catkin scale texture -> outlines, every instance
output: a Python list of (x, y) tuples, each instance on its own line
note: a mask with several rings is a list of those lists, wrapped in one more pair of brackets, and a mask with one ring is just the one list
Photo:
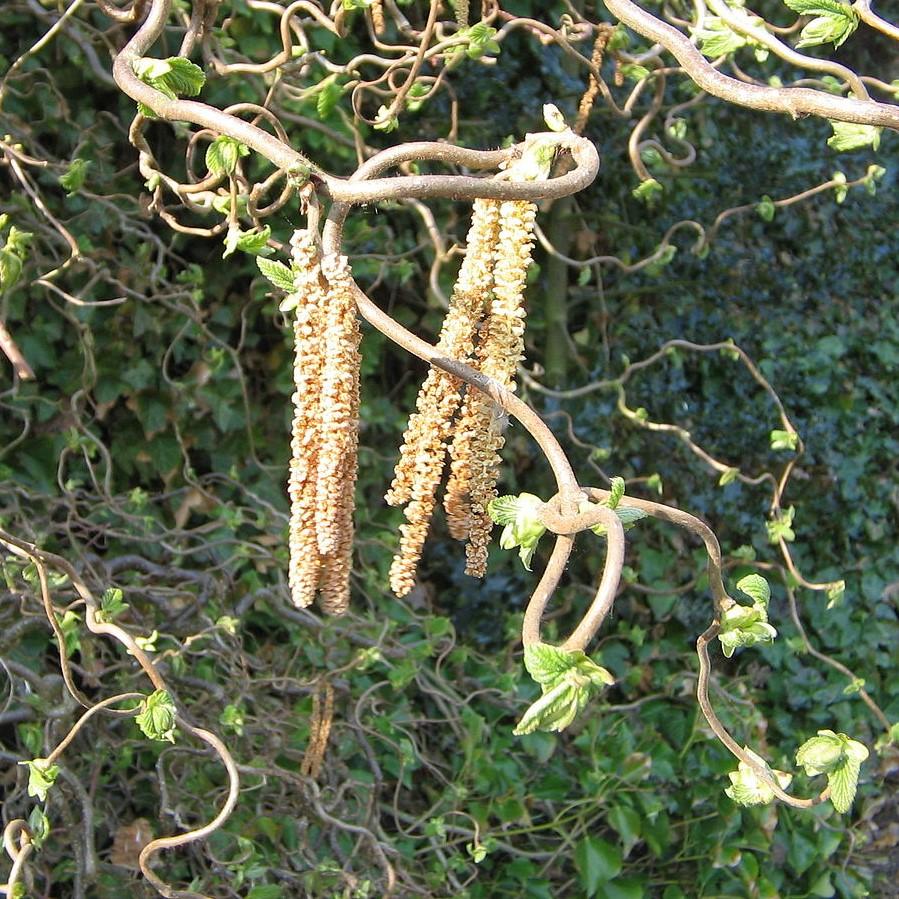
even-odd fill
[(344, 257), (320, 261), (315, 241), (308, 231), (300, 230), (291, 239), (296, 308), (293, 324), (295, 343), (293, 418), (288, 490), (291, 503), (288, 578), (293, 604), (302, 607), (309, 606), (319, 591), (321, 608), (329, 614), (341, 614), (348, 608), (353, 530), (353, 494), (357, 471), (360, 332), (348, 266)]

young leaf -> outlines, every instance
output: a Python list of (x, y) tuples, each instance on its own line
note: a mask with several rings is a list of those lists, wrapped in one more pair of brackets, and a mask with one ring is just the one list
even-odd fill
[(264, 277), (275, 286), (291, 293), (294, 289), (294, 280), (292, 271), (288, 266), (278, 261), (267, 259), (261, 256), (256, 256), (256, 262), (257, 266)]
[(795, 508), (792, 506), (787, 509), (780, 512), (775, 518), (765, 523), (769, 541), (772, 545), (777, 543), (782, 539), (787, 542), (792, 542), (795, 538), (795, 532), (792, 526), (795, 514)]
[(611, 479), (610, 490), (610, 495), (605, 504), (610, 508), (614, 510), (618, 505), (625, 492), (625, 483), (623, 478), (615, 476)]
[(832, 137), (828, 139), (827, 145), (838, 152), (850, 151), (870, 146), (876, 151), (879, 147), (880, 137), (882, 129), (876, 126), (845, 122), (831, 121), (830, 123), (834, 133)]
[(235, 139), (226, 135), (220, 135), (211, 142), (207, 149), (205, 157), (206, 166), (211, 174), (216, 175), (220, 174), (231, 175), (235, 170), (239, 159), (249, 155), (249, 148)]
[(860, 761), (847, 756), (835, 769), (828, 773), (828, 783), (830, 790), (830, 799), (837, 812), (844, 813), (848, 812), (855, 797), (860, 769)]
[(50, 763), (44, 758), (37, 758), (29, 761), (18, 762), (19, 764), (27, 767), (29, 772), (29, 780), (27, 790), (29, 796), (38, 798), (42, 802), (46, 801), (48, 791), (54, 785), (59, 773), (59, 766)]
[(67, 170), (59, 179), (60, 184), (67, 193), (67, 196), (71, 196), (78, 192), (84, 184), (88, 169), (92, 163), (91, 161), (76, 157), (70, 164)]
[(173, 702), (167, 692), (163, 690), (157, 690), (141, 702), (140, 709), (135, 720), (142, 732), (150, 739), (162, 741), (174, 742), (176, 710)]
[[(750, 806), (766, 804), (772, 801), (774, 797), (774, 793), (770, 786), (760, 777), (753, 766), (740, 760), (737, 771), (728, 773), (732, 785), (724, 790), (726, 795), (739, 805)], [(775, 771), (760, 757), (747, 747), (743, 750), (773, 779), (785, 790), (793, 778), (790, 774), (780, 771)]]
[(766, 222), (770, 222), (775, 218), (776, 208), (774, 202), (770, 196), (764, 195), (761, 200), (756, 206), (756, 210), (760, 217)]
[(749, 43), (747, 38), (732, 30), (726, 22), (718, 17), (706, 16), (703, 23), (703, 28), (693, 30), (693, 36), (698, 40), (701, 53), (709, 58), (714, 59), (734, 52)]
[(725, 486), (733, 482), (740, 473), (738, 468), (733, 467), (729, 467), (724, 470), (719, 478), (718, 483), (719, 486)]
[(737, 582), (736, 586), (738, 590), (753, 600), (754, 604), (762, 607), (767, 608), (770, 598), (770, 588), (765, 578), (757, 574), (754, 573), (747, 575)]
[(50, 822), (45, 812), (41, 807), (36, 805), (29, 814), (28, 821), (28, 827), (33, 845), (35, 849), (40, 850), (50, 833)]
[(770, 433), (769, 437), (770, 441), (770, 446), (772, 450), (796, 450), (798, 443), (798, 434), (794, 432), (790, 431), (774, 429)]
[(523, 493), (516, 497), (508, 496), (494, 498), (488, 505), (488, 513), (495, 524), (504, 524), (504, 530), (500, 538), (500, 545), (504, 550), (519, 547), (519, 555), (526, 569), (530, 571), (530, 563), (540, 538), (546, 530), (540, 518), (543, 503), (541, 499), (533, 494)]
[(101, 598), (100, 609), (96, 614), (97, 620), (103, 622), (110, 622), (127, 609), (129, 605), (123, 601), (123, 591), (118, 588), (108, 588), (103, 594)]

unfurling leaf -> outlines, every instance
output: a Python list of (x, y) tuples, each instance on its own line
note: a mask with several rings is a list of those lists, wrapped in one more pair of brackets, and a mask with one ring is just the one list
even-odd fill
[(756, 206), (756, 210), (760, 217), (766, 222), (770, 222), (774, 219), (776, 211), (775, 203), (770, 196), (764, 195), (761, 200)]
[(167, 692), (163, 690), (157, 690), (141, 702), (140, 710), (135, 719), (142, 732), (150, 739), (162, 741), (174, 742), (176, 711), (173, 701)]
[(18, 762), (19, 764), (27, 767), (29, 772), (29, 779), (27, 790), (29, 796), (38, 798), (41, 802), (46, 801), (48, 790), (54, 785), (59, 773), (59, 766), (51, 763), (45, 758), (37, 758), (29, 761)]
[(835, 48), (840, 46), (858, 27), (859, 17), (850, 5), (832, 0), (784, 0), (785, 4), (794, 11), (802, 15), (816, 16), (804, 26), (796, 45), (797, 49), (809, 46), (816, 46), (828, 42), (833, 43)]
[(770, 442), (770, 446), (772, 450), (796, 450), (798, 443), (798, 434), (792, 431), (775, 429), (770, 432), (769, 438)]
[[(732, 785), (724, 790), (726, 795), (739, 805), (750, 806), (766, 804), (772, 801), (774, 797), (774, 791), (757, 772), (753, 766), (744, 761), (740, 761), (737, 771), (728, 773)], [(785, 772), (772, 770), (764, 760), (746, 746), (743, 751), (764, 771), (784, 789), (788, 787), (792, 779), (791, 775)]]
[(834, 133), (832, 137), (828, 139), (827, 144), (833, 149), (839, 152), (851, 151), (869, 146), (876, 151), (879, 147), (880, 137), (882, 129), (876, 126), (845, 122), (831, 121), (830, 123)]
[[(181, 96), (193, 97), (199, 94), (205, 83), (206, 77), (202, 70), (188, 59), (181, 57), (170, 57), (166, 59), (143, 57), (132, 62), (132, 70), (139, 79), (157, 90), (169, 99), (175, 99)], [(138, 103), (138, 108), (142, 115), (151, 118), (155, 117), (154, 111), (142, 103)]]
[(753, 600), (753, 607), (748, 607), (734, 603), (723, 610), (719, 624), (720, 629), (718, 636), (725, 657), (731, 658), (736, 648), (773, 642), (777, 635), (776, 629), (768, 623), (767, 609), (770, 596), (770, 589), (765, 579), (756, 574), (750, 574), (741, 579), (737, 584), (737, 589)]
[(499, 545), (504, 549), (519, 547), (519, 555), (526, 569), (530, 571), (530, 563), (540, 538), (546, 530), (540, 516), (544, 504), (537, 496), (527, 493), (523, 493), (518, 496), (505, 496), (492, 499), (488, 505), (488, 513), (494, 523), (504, 526)]
[(541, 685), (543, 696), (530, 706), (514, 730), (515, 735), (523, 735), (537, 730), (548, 731), (560, 731), (569, 726), (588, 701), (595, 690), (615, 682), (609, 671), (593, 662), (582, 650), (568, 651), (545, 643), (533, 643), (525, 647), (525, 665), (532, 678)]
[(777, 543), (782, 539), (787, 542), (792, 542), (795, 538), (795, 532), (793, 528), (793, 522), (795, 515), (795, 508), (792, 506), (785, 510), (781, 510), (774, 518), (766, 523), (766, 528), (769, 542), (773, 544)]
[(205, 157), (206, 166), (211, 174), (216, 175), (220, 174), (231, 175), (235, 170), (239, 159), (249, 155), (249, 148), (235, 139), (226, 135), (220, 135), (211, 142), (207, 149)]
[(823, 774), (827, 775), (831, 801), (837, 811), (843, 813), (848, 811), (855, 796), (861, 763), (867, 759), (869, 752), (863, 744), (850, 738), (845, 733), (838, 733), (828, 730), (820, 730), (817, 735), (804, 743), (797, 751), (796, 758), (797, 764), (801, 765), (809, 776)]

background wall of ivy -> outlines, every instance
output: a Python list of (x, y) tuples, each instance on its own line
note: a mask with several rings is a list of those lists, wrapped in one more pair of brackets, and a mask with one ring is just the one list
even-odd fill
[[(28, 65), (4, 103), (2, 131), (51, 164), (36, 177), (43, 197), (103, 275), (93, 285), (76, 269), (65, 288), (87, 302), (112, 298), (118, 281), (130, 290), (123, 304), (79, 308), (28, 281), (48, 268), (58, 247), (32, 202), (0, 168), (0, 211), (36, 236), (23, 283), (2, 297), (0, 311), (38, 377), (14, 387), (6, 368), (0, 383), (0, 514), (4, 527), (74, 560), (97, 587), (120, 586), (130, 606), (122, 621), (155, 639), (180, 695), (201, 723), (223, 732), (243, 768), (245, 794), (235, 816), (209, 846), (166, 857), (166, 873), (218, 896), (378, 896), (383, 884), (379, 853), (402, 871), (407, 895), (664, 897), (891, 896), (897, 872), (899, 754), (889, 746), (863, 766), (859, 800), (850, 816), (776, 808), (739, 809), (722, 793), (734, 761), (705, 728), (691, 694), (696, 670), (691, 646), (709, 614), (700, 554), (671, 530), (644, 524), (630, 534), (628, 560), (638, 583), (625, 587), (596, 647), (619, 683), (567, 733), (513, 738), (511, 728), (531, 694), (523, 676), (515, 626), (533, 577), (496, 547), (483, 585), (462, 575), (462, 553), (438, 526), (422, 567), (421, 589), (400, 603), (385, 591), (399, 516), (381, 501), (422, 368), (366, 331), (355, 609), (347, 619), (326, 622), (286, 607), (284, 527), (291, 347), (274, 297), (248, 257), (221, 259), (222, 245), (173, 233), (142, 210), (140, 177), (125, 133), (133, 108), (64, 34)], [(732, 338), (752, 356), (781, 395), (808, 448), (787, 497), (796, 508), (796, 559), (811, 578), (846, 578), (846, 600), (830, 610), (823, 595), (800, 592), (802, 618), (814, 645), (852, 669), (894, 722), (899, 718), (895, 657), (899, 587), (899, 411), (894, 384), (899, 371), (897, 141), (887, 134), (879, 153), (832, 154), (822, 122), (791, 123), (708, 102), (688, 118), (701, 157), (684, 172), (653, 168), (666, 191), (651, 209), (631, 196), (636, 181), (623, 156), (627, 127), (598, 110), (587, 129), (604, 156), (599, 180), (569, 208), (576, 251), (641, 259), (681, 217), (710, 223), (722, 208), (792, 193), (842, 170), (853, 179), (875, 161), (889, 170), (874, 197), (854, 188), (841, 205), (828, 193), (764, 220), (753, 212), (727, 222), (704, 257), (679, 237), (673, 259), (633, 276), (608, 268), (560, 274), (540, 251), (529, 294), (529, 362), (543, 363), (549, 301), (560, 276), (568, 283), (567, 329), (573, 342), (561, 387), (609, 376), (674, 337), (707, 343)], [(88, 896), (150, 895), (112, 850), (117, 834), (145, 817), (155, 832), (207, 817), (222, 774), (198, 755), (148, 744), (133, 724), (102, 722), (80, 737), (49, 811), (54, 831), (36, 863), (58, 896), (74, 895), (87, 807), (101, 867)], [(735, 482), (723, 487), (672, 438), (640, 431), (616, 413), (611, 393), (558, 402), (524, 390), (565, 441), (577, 466), (638, 479), (628, 490), (694, 510), (714, 526), (739, 578), (742, 560), (776, 561), (765, 534), (766, 493)], [(744, 651), (722, 666), (714, 698), (739, 737), (763, 747), (775, 767), (789, 767), (796, 745), (819, 728), (834, 727), (872, 745), (880, 732), (847, 678), (804, 654), (777, 585), (770, 614), (782, 637), (763, 653)], [(633, 381), (628, 399), (657, 419), (680, 423), (716, 455), (749, 472), (777, 464), (767, 434), (778, 423), (762, 392), (728, 357), (677, 353)], [(6, 559), (0, 607), (0, 654), (34, 676), (10, 673), (0, 727), (4, 816), (28, 810), (17, 759), (39, 756), (74, 720), (57, 678), (56, 652), (27, 571)], [(520, 37), (509, 41), (488, 76), (474, 64), (460, 91), (462, 142), (487, 147), (540, 126), (542, 102), (552, 100), (571, 118), (584, 85), (556, 51)], [(423, 335), (434, 335), (443, 312), (427, 286), (429, 257), (420, 220), (405, 207), (367, 207), (350, 221), (347, 246), (360, 283), (376, 283), (373, 298)], [(352, 170), (344, 101), (337, 96), (296, 111), (325, 123), (333, 134), (297, 127), (295, 145), (336, 169)], [(70, 632), (81, 684), (89, 694), (131, 688), (132, 666), (74, 623)], [(334, 692), (334, 725), (315, 788), (300, 774), (314, 701), (326, 680)], [(513, 425), (505, 454), (505, 492), (550, 493), (548, 473)], [(28, 2), (12, 1), (0, 11), (0, 71), (41, 33)], [(578, 550), (552, 626), (564, 633), (567, 609), (584, 601), (601, 562), (597, 547)], [(270, 23), (234, 1), (231, 38), (263, 59), (278, 42)], [(447, 110), (439, 99), (372, 144), (444, 134)], [(448, 241), (464, 239), (466, 209), (434, 204)], [(87, 161), (83, 183), (69, 195), (59, 181), (76, 157)], [(90, 8), (79, 17), (86, 43), (109, 23)], [(340, 46), (322, 32), (321, 45), (338, 55), (358, 50), (358, 28)], [(271, 224), (282, 240), (301, 222), (293, 210)], [(171, 129), (160, 124), (152, 134), (161, 149)], [(874, 42), (840, 53), (878, 53)]]

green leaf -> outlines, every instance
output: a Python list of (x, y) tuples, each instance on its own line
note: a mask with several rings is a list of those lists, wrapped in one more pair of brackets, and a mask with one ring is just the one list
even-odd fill
[[(637, 522), (647, 517), (648, 513), (635, 507), (627, 506), (620, 506), (614, 510), (616, 515), (621, 522), (624, 529), (628, 530), (634, 526)], [(599, 523), (592, 527), (591, 531), (598, 536), (604, 536), (608, 533), (605, 524)], [(588, 507), (585, 505), (581, 511)]]
[(238, 249), (251, 255), (262, 256), (270, 255), (275, 251), (266, 244), (271, 236), (271, 228), (267, 224), (260, 230), (253, 229), (248, 231), (242, 231), (237, 225), (231, 225), (226, 233), (224, 243), (226, 248), (222, 258), (226, 258)]
[(725, 486), (733, 482), (740, 473), (738, 468), (732, 467), (728, 467), (720, 476), (718, 482), (718, 486)]
[(219, 723), (226, 728), (241, 736), (244, 731), (245, 718), (243, 709), (239, 705), (229, 704), (225, 706), (219, 717)]
[(282, 887), (278, 885), (275, 884), (271, 885), (254, 885), (247, 894), (246, 899), (281, 899), (284, 895)]
[(819, 730), (816, 737), (811, 738), (800, 746), (796, 754), (796, 763), (805, 769), (807, 775), (814, 776), (831, 771), (839, 765), (844, 756), (845, 746), (839, 735), (829, 730)]
[[(762, 805), (771, 802), (774, 798), (774, 793), (770, 786), (762, 779), (751, 764), (740, 760), (737, 771), (728, 773), (732, 785), (725, 790), (726, 795), (739, 805), (748, 806)], [(773, 771), (767, 763), (750, 749), (744, 746), (744, 750), (754, 762), (785, 790), (792, 779), (791, 775), (780, 771)]]
[(609, 508), (614, 510), (618, 505), (625, 492), (625, 483), (623, 478), (617, 476), (611, 478), (610, 489), (610, 495), (605, 503)]
[(88, 170), (92, 163), (91, 161), (76, 157), (71, 162), (67, 170), (59, 179), (59, 183), (67, 192), (67, 196), (71, 196), (78, 192), (84, 184)]
[(616, 878), (622, 870), (622, 854), (620, 849), (612, 844), (598, 837), (587, 835), (575, 845), (574, 859), (585, 894), (589, 897), (595, 896), (603, 884)]
[(278, 261), (267, 259), (261, 256), (256, 256), (256, 262), (257, 266), (264, 277), (275, 286), (291, 293), (294, 289), (294, 278), (293, 273), (288, 266)]
[(845, 580), (840, 580), (829, 585), (826, 591), (828, 602), (826, 608), (829, 610), (841, 604), (845, 593)]
[(875, 126), (844, 122), (832, 121), (830, 123), (834, 133), (832, 137), (828, 139), (827, 144), (833, 149), (839, 152), (850, 151), (870, 146), (876, 151), (879, 145), (882, 128)]
[[(199, 67), (185, 58), (179, 57), (170, 57), (164, 60), (145, 57), (133, 61), (132, 68), (135, 74), (140, 80), (149, 85), (171, 100), (181, 96), (197, 96), (205, 83), (205, 75)], [(150, 118), (155, 117), (155, 113), (143, 103), (138, 103), (138, 109), (141, 114)]]
[(770, 446), (772, 450), (796, 450), (798, 443), (798, 434), (794, 432), (790, 431), (774, 429), (770, 433), (769, 437), (770, 441)]
[(519, 554), (525, 568), (530, 571), (530, 563), (539, 541), (546, 529), (541, 520), (540, 515), (544, 504), (540, 498), (531, 494), (523, 493), (518, 496), (497, 497), (488, 503), (488, 514), (495, 523), (505, 525), (500, 538), (500, 545), (504, 550), (520, 547)]
[(49, 820), (45, 812), (41, 807), (36, 805), (30, 813), (27, 821), (31, 839), (35, 849), (40, 850), (49, 835), (51, 829)]
[(792, 506), (787, 509), (782, 511), (773, 519), (765, 523), (769, 542), (773, 544), (777, 543), (782, 539), (787, 542), (792, 542), (795, 538), (795, 532), (793, 528), (793, 522), (795, 514), (795, 508)]
[(0, 248), (0, 291), (4, 291), (9, 289), (17, 283), (21, 275), (23, 265), (20, 257), (4, 248)]
[(32, 760), (19, 762), (19, 765), (27, 766), (29, 773), (29, 779), (27, 790), (29, 796), (38, 798), (42, 802), (46, 801), (48, 791), (54, 785), (59, 773), (59, 766), (51, 763), (45, 758), (37, 758)]
[(524, 654), (525, 667), (534, 681), (543, 686), (553, 686), (571, 672), (578, 673), (597, 686), (610, 685), (614, 683), (614, 678), (606, 669), (598, 665), (581, 650), (566, 650), (550, 644), (537, 642), (529, 644), (525, 647)]
[(842, 814), (848, 812), (855, 797), (860, 769), (860, 760), (846, 756), (838, 766), (828, 773), (828, 783), (830, 790), (830, 799), (835, 809)]
[(64, 648), (66, 655), (70, 656), (81, 649), (80, 634), (81, 617), (72, 610), (68, 610), (61, 616), (57, 616), (57, 621), (63, 636)]
[(831, 0), (783, 0), (788, 7), (801, 15), (809, 15), (816, 16), (803, 29), (796, 47), (814, 46), (831, 41), (837, 48), (855, 31), (859, 23), (859, 17), (850, 5)]
[(108, 588), (102, 595), (100, 604), (100, 608), (96, 615), (97, 621), (110, 622), (123, 613), (130, 606), (123, 601), (123, 591), (118, 588)]
[(754, 604), (767, 608), (770, 598), (770, 588), (766, 579), (755, 573), (747, 575), (737, 582), (736, 586), (739, 591), (753, 600)]
[(774, 202), (770, 196), (764, 195), (761, 200), (756, 206), (756, 210), (760, 217), (766, 222), (770, 222), (775, 218), (776, 208)]
[(653, 178), (651, 178), (641, 182), (632, 192), (632, 196), (636, 199), (652, 207), (664, 189), (660, 182)]
[(747, 38), (732, 30), (724, 20), (718, 17), (706, 16), (703, 21), (703, 28), (692, 30), (693, 37), (698, 40), (701, 52), (707, 57), (713, 59), (732, 53), (749, 43)]
[(324, 120), (328, 118), (336, 107), (339, 100), (343, 92), (343, 87), (337, 82), (337, 74), (335, 73), (323, 80), (319, 85), (320, 89), (316, 94), (316, 112), (319, 118)]
[(213, 140), (207, 148), (205, 159), (206, 166), (211, 174), (216, 175), (222, 174), (227, 175), (233, 174), (240, 158), (248, 156), (250, 151), (248, 147), (235, 139), (226, 135), (220, 135)]
[(838, 204), (842, 204), (846, 198), (848, 193), (847, 180), (845, 174), (839, 171), (833, 173), (832, 179), (835, 183), (834, 187), (835, 199)]
[(140, 710), (135, 719), (142, 732), (150, 739), (162, 741), (174, 742), (176, 711), (173, 701), (167, 692), (163, 690), (157, 690), (141, 701)]
[(541, 685), (543, 696), (529, 707), (514, 730), (514, 735), (523, 735), (537, 730), (550, 731), (560, 731), (568, 727), (586, 704), (595, 689), (614, 683), (614, 679), (608, 671), (595, 663), (581, 650), (568, 651), (548, 644), (536, 643), (525, 646), (525, 665), (534, 680)]

